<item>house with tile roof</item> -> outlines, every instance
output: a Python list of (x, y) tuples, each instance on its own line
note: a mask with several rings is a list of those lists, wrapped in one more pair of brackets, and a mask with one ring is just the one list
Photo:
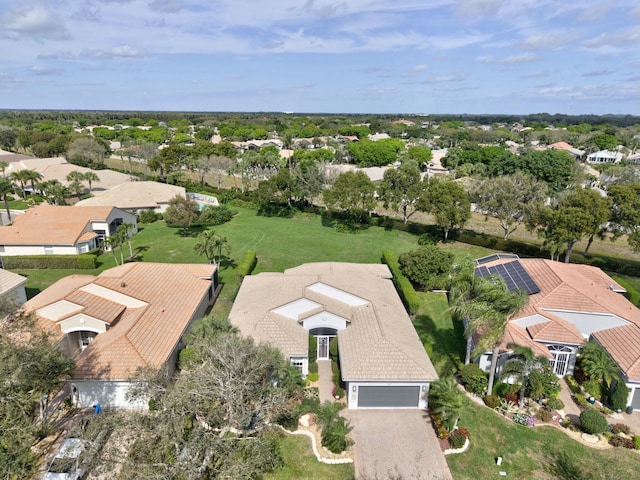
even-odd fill
[(37, 255), (74, 255), (88, 252), (99, 246), (102, 241), (115, 233), (118, 226), (124, 223), (131, 224), (133, 233), (137, 232), (137, 217), (131, 213), (111, 206), (55, 206), (44, 203), (28, 209), (24, 215), (16, 216), (11, 225), (0, 226), (0, 256)]
[(229, 315), (229, 320), (243, 335), (279, 348), (290, 363), (298, 367), (304, 376), (308, 373), (308, 353), (310, 335), (317, 340), (317, 361), (329, 361), (329, 343), (337, 336), (341, 373), (346, 389), (349, 408), (424, 408), (427, 404), (430, 383), (438, 378), (434, 368), (392, 283), (390, 271), (386, 265), (327, 262), (305, 264), (277, 273), (266, 272), (245, 277)]
[[(590, 339), (599, 343), (618, 364), (629, 391), (628, 404), (640, 411), (640, 310), (623, 295), (627, 291), (600, 269), (589, 265), (569, 264), (544, 259), (526, 258), (520, 259), (517, 255), (499, 254), (476, 260), (476, 274), (497, 274), (503, 277), (511, 290), (524, 289), (530, 294), (528, 304), (508, 321), (505, 337), (500, 346), (499, 370), (510, 354), (508, 343), (514, 343), (529, 347), (538, 355), (546, 355), (555, 373), (559, 376), (573, 373), (577, 353), (580, 346)], [(491, 352), (480, 356), (480, 367), (488, 371), (491, 361)]]
[(27, 278), (23, 276), (7, 270), (0, 268), (0, 298), (8, 299), (9, 301), (17, 305), (21, 305), (27, 301), (25, 287), (25, 283), (27, 282)]
[(75, 206), (114, 206), (120, 209), (135, 213), (150, 209), (158, 213), (163, 213), (169, 205), (169, 201), (176, 196), (186, 197), (186, 191), (184, 187), (157, 182), (149, 181), (136, 181), (134, 182), (126, 182), (102, 192), (96, 192), (94, 196), (77, 202)]
[(98, 403), (105, 407), (124, 408), (146, 408), (146, 401), (127, 399), (127, 393), (132, 386), (133, 378), (139, 369), (165, 370), (170, 374), (176, 366), (178, 353), (183, 346), (182, 337), (193, 321), (203, 316), (213, 302), (218, 281), (216, 265), (207, 264), (170, 264), (131, 262), (106, 270), (99, 275), (71, 275), (58, 281), (25, 303), (25, 310), (35, 313), (42, 328), (52, 333), (59, 341), (60, 346), (76, 363), (75, 374), (68, 387), (77, 405), (85, 408)]

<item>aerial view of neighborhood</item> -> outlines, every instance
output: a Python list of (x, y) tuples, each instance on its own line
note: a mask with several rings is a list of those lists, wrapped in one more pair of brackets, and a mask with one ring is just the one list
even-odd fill
[(640, 479), (640, 92), (639, 7), (631, 2), (503, 2), (498, 0), (363, 2), (269, 0), (259, 4), (242, 0), (95, 0), (84, 3), (0, 1), (0, 450), (1, 480), (209, 480), (482, 480), (486, 479), (597, 480)]

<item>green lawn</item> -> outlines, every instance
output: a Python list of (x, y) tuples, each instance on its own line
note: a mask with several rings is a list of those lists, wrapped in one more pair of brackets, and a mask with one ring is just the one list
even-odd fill
[[(582, 445), (557, 428), (548, 426), (532, 428), (516, 425), (505, 419), (499, 414), (465, 399), (465, 406), (461, 414), (460, 425), (469, 428), (471, 436), (471, 448), (465, 453), (448, 456), (447, 460), (455, 480), (471, 480), (499, 478), (499, 470), (507, 472), (507, 478), (520, 479), (608, 479), (637, 478), (640, 470), (640, 456), (636, 452), (622, 448), (599, 450)], [(494, 460), (499, 456), (503, 458), (502, 464), (499, 468)]]
[(280, 443), (280, 452), (284, 461), (284, 465), (273, 472), (264, 476), (265, 480), (311, 480), (320, 479), (343, 480), (352, 480), (354, 476), (353, 464), (334, 465), (330, 465), (318, 462), (312, 452), (311, 447), (310, 439), (306, 437), (290, 435), (284, 435)]

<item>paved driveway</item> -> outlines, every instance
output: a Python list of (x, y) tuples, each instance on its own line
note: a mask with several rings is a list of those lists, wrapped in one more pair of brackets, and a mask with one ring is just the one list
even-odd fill
[(452, 480), (451, 474), (432, 427), (424, 411), (420, 410), (344, 410), (343, 415), (349, 419), (353, 427), (352, 435), (354, 440), (355, 470), (356, 480), (416, 480), (421, 479)]

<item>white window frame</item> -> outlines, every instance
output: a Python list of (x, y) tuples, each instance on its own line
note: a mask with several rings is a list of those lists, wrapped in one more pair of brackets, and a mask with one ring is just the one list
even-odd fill
[(83, 330), (79, 332), (79, 337), (78, 335), (80, 349), (83, 350), (89, 346), (95, 338), (97, 334), (94, 332)]

